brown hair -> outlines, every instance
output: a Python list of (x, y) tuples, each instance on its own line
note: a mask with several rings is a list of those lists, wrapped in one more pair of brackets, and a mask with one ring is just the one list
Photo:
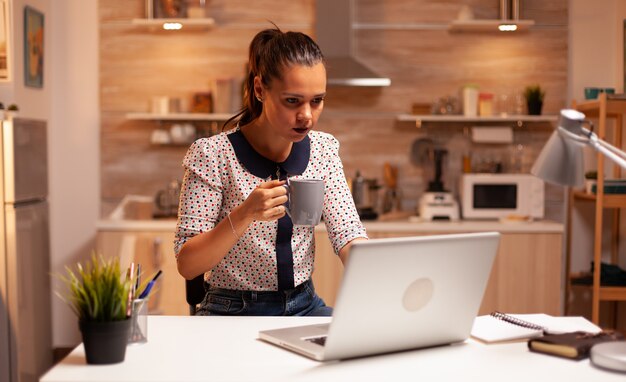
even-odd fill
[(262, 102), (256, 99), (254, 92), (254, 77), (259, 76), (264, 86), (269, 86), (274, 78), (282, 79), (282, 71), (287, 67), (293, 65), (302, 65), (310, 67), (324, 62), (324, 57), (318, 45), (306, 34), (299, 32), (283, 32), (276, 26), (272, 29), (266, 29), (258, 33), (251, 42), (249, 49), (248, 72), (244, 82), (242, 110), (225, 122), (224, 127), (247, 124), (259, 117), (262, 111)]

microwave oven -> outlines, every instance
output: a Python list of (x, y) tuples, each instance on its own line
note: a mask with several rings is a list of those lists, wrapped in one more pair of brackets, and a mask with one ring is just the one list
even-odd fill
[(498, 219), (514, 215), (519, 216), (527, 216), (540, 219), (544, 217), (544, 182), (540, 179), (529, 174), (489, 174), (474, 173), (461, 175), (460, 195), (463, 219)]

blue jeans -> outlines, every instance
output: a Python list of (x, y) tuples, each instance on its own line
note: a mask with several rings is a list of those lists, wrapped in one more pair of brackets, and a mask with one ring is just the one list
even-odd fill
[(196, 314), (201, 316), (218, 315), (259, 316), (332, 316), (332, 308), (325, 305), (324, 301), (315, 293), (313, 282), (309, 280), (295, 288), (281, 291), (244, 291), (215, 288), (205, 283), (206, 295), (199, 307)]

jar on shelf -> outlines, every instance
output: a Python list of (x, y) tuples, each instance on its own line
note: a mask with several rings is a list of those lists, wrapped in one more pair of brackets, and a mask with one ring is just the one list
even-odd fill
[(479, 115), (482, 116), (489, 116), (493, 115), (493, 101), (494, 95), (491, 93), (480, 93), (479, 96)]
[(206, 6), (207, 0), (187, 0), (187, 18), (203, 18), (207, 17), (207, 10)]

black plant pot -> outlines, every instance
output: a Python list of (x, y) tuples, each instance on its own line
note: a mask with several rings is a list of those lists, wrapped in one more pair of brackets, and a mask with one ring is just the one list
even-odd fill
[(527, 101), (528, 113), (530, 115), (541, 115), (542, 110), (543, 102), (539, 101)]
[(79, 327), (82, 334), (87, 364), (110, 364), (123, 362), (125, 358), (125, 354), (129, 336), (131, 319), (106, 322), (84, 321), (79, 321)]

